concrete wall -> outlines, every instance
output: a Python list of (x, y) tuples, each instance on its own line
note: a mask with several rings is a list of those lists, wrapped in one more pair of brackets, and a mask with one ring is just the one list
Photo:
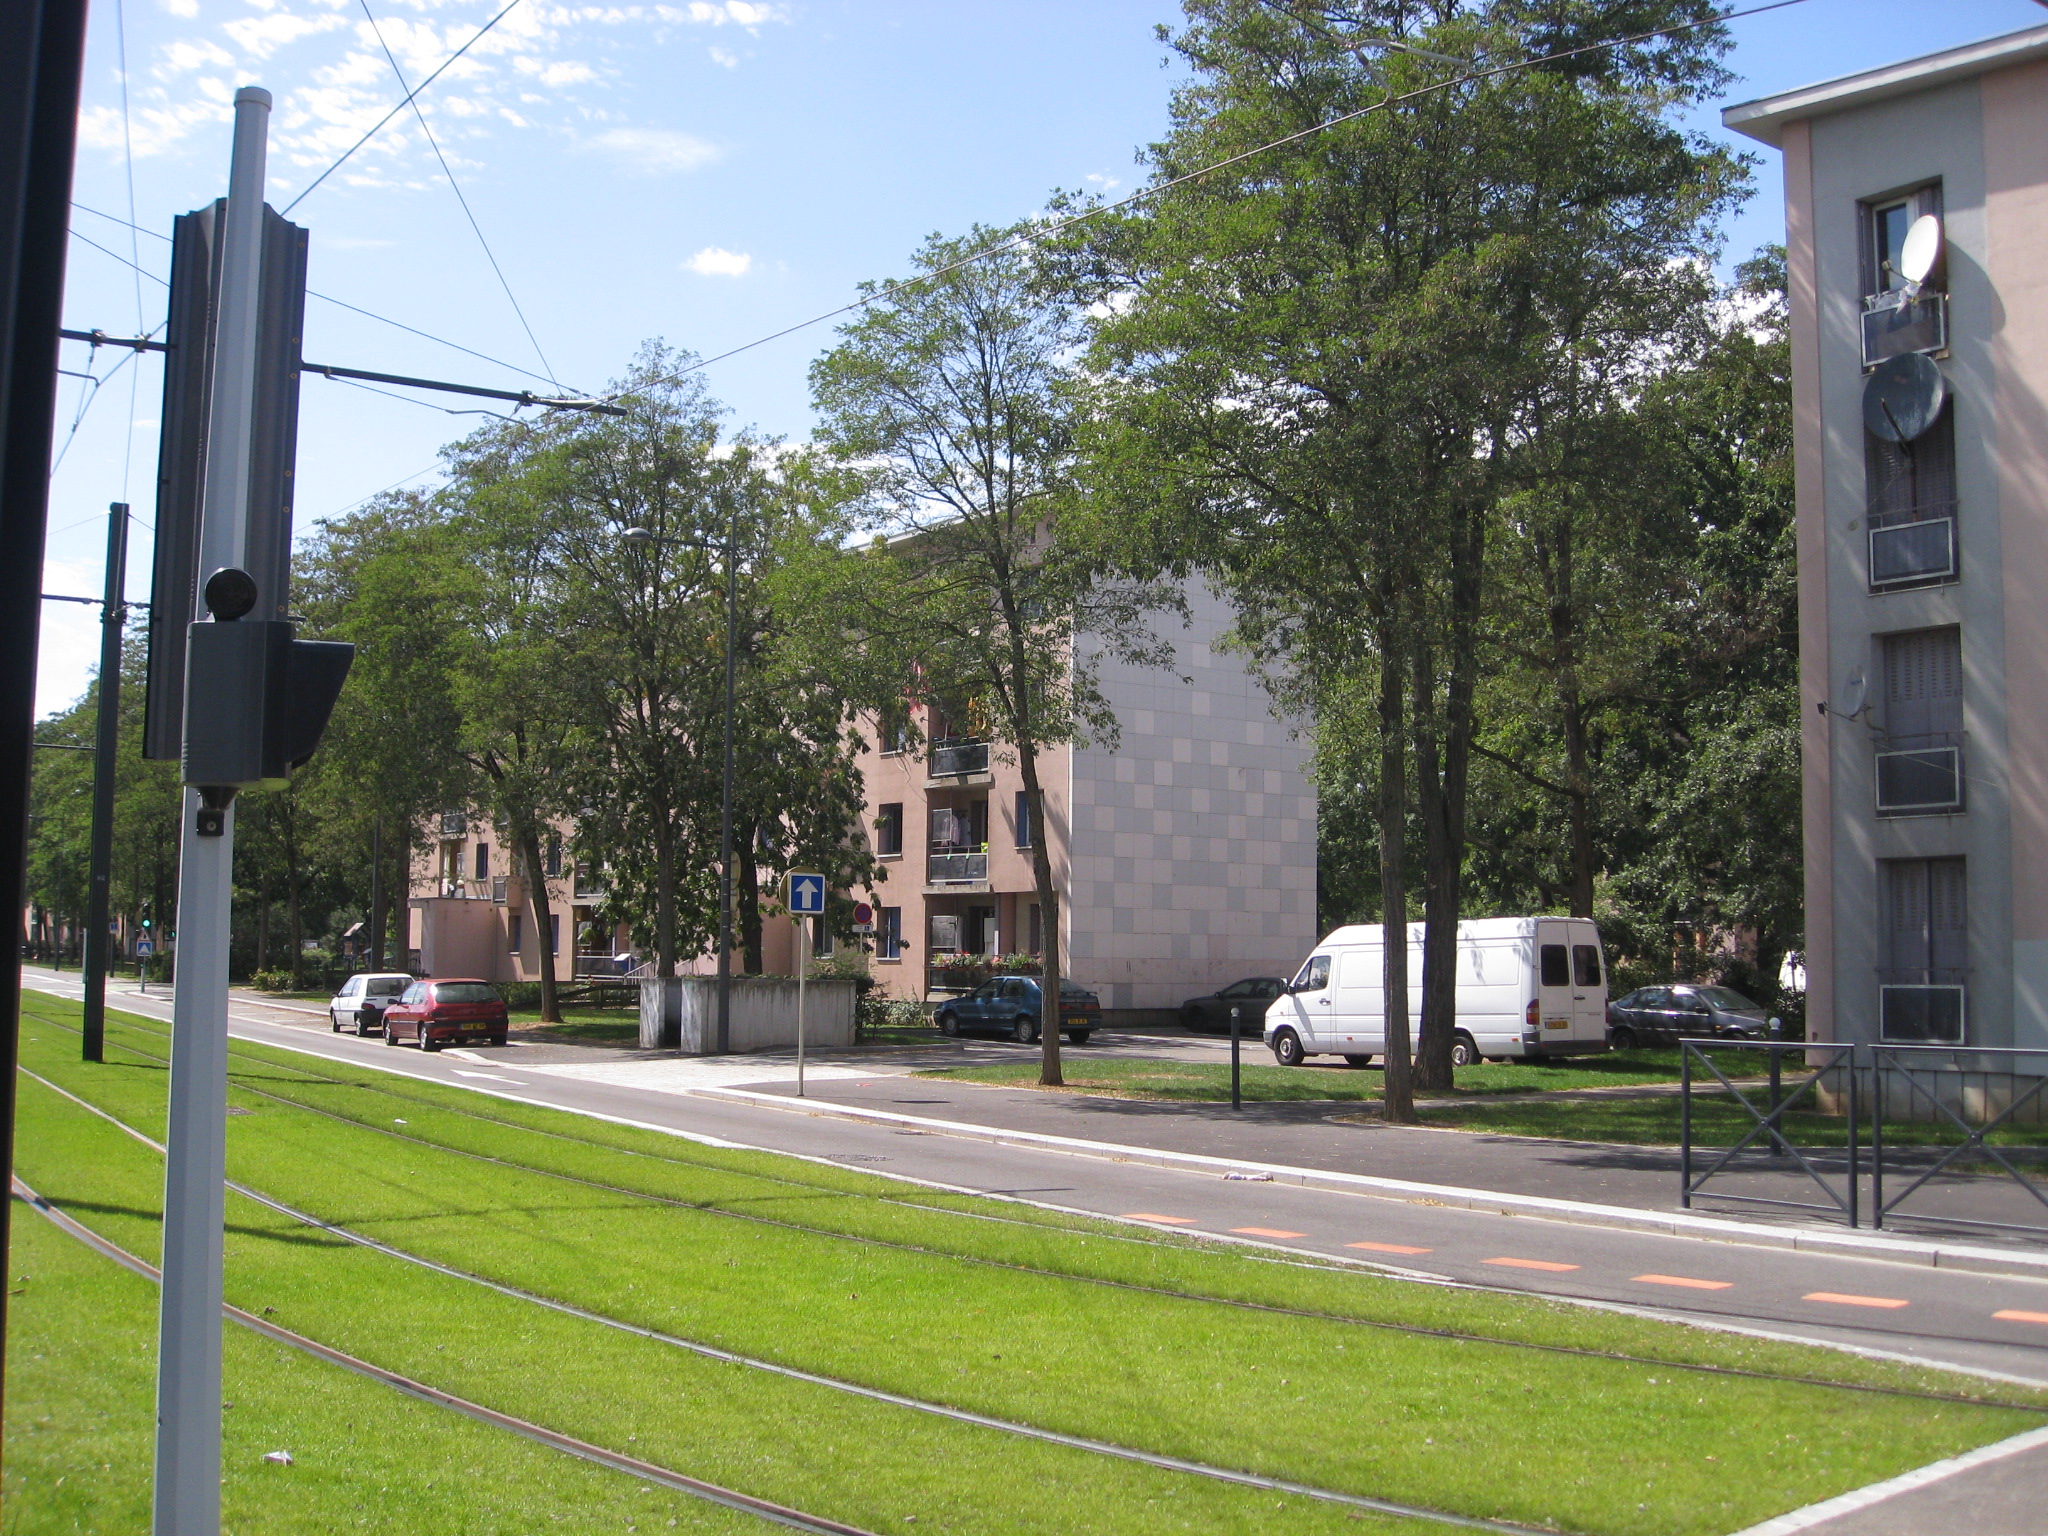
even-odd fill
[[(640, 1044), (645, 1049), (673, 1048), (688, 1056), (715, 1053), (718, 987), (715, 978), (692, 977), (650, 978), (641, 982)], [(732, 1053), (793, 1050), (797, 1042), (798, 983), (793, 978), (734, 978), (728, 1040)], [(807, 1048), (845, 1047), (854, 1043), (856, 987), (851, 980), (809, 982), (804, 997), (804, 1031)]]
[(1199, 584), (1190, 591), (1191, 625), (1166, 631), (1177, 651), (1173, 668), (1143, 670), (1105, 659), (1101, 667), (1102, 688), (1116, 707), (1123, 731), (1115, 751), (1093, 744), (1073, 753), (1071, 972), (1113, 1010), (1168, 1008), (1244, 975), (1291, 974), (1316, 941), (1316, 806), (1304, 769), (1308, 747), (1271, 713), (1269, 696), (1241, 659), (1215, 648), (1231, 617), (1227, 604)]

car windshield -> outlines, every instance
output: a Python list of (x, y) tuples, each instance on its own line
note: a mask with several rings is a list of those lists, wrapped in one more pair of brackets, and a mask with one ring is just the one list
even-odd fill
[(1720, 1010), (1760, 1011), (1759, 1005), (1732, 989), (1724, 987), (1712, 986), (1697, 989), (1696, 995)]
[(365, 984), (365, 995), (372, 997), (396, 997), (402, 994), (408, 985), (407, 979), (400, 977), (372, 978)]
[(437, 984), (435, 988), (436, 1002), (449, 1004), (494, 1002), (499, 1000), (494, 987), (483, 982), (454, 982)]

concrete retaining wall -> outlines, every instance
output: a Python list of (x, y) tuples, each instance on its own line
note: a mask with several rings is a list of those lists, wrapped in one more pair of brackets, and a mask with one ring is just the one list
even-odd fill
[[(715, 977), (688, 977), (646, 978), (641, 981), (640, 1044), (644, 1049), (673, 1049), (687, 1055), (716, 1054), (718, 981)], [(798, 984), (794, 978), (735, 977), (732, 984), (729, 1048), (732, 1054), (795, 1049)], [(854, 1044), (856, 987), (851, 980), (835, 979), (808, 982), (805, 998), (806, 1045), (818, 1048), (846, 1047)]]

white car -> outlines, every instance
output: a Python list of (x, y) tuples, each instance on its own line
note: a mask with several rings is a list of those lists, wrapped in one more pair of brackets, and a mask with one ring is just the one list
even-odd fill
[(359, 1036), (383, 1033), (383, 1011), (396, 1002), (414, 978), (406, 973), (364, 973), (350, 977), (328, 1005), (331, 1028), (335, 1033), (349, 1027)]

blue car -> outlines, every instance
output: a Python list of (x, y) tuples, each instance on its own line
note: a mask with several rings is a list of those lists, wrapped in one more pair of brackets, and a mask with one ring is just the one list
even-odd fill
[[(939, 1030), (949, 1036), (994, 1034), (1026, 1045), (1040, 1040), (1041, 990), (1039, 979), (1027, 977), (995, 977), (968, 995), (942, 1003), (935, 1018)], [(1101, 1022), (1100, 1000), (1091, 992), (1063, 981), (1061, 987), (1061, 1031), (1072, 1044), (1084, 1044)]]

